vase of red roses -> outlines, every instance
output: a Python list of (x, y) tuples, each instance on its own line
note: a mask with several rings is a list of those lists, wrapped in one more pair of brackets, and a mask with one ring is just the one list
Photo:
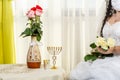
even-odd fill
[(27, 55), (27, 64), (28, 68), (40, 68), (41, 64), (41, 58), (38, 42), (41, 40), (43, 32), (42, 29), (42, 23), (40, 19), (42, 12), (43, 14), (43, 10), (39, 5), (35, 5), (37, 6), (31, 8), (27, 13), (26, 16), (28, 17), (28, 21), (27, 25), (26, 23), (27, 27), (21, 34), (22, 37), (23, 35), (23, 38), (29, 36), (31, 36), (31, 41)]

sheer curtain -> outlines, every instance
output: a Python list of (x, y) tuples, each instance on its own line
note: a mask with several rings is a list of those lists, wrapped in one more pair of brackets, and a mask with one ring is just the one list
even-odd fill
[[(28, 38), (22, 39), (24, 38), (19, 37), (20, 33), (25, 29), (25, 25), (27, 20), (25, 14), (29, 8), (30, 8), (36, 5), (36, 4), (40, 4), (43, 8), (44, 12), (42, 16), (43, 28), (44, 31), (42, 39), (42, 44), (40, 47), (42, 55), (42, 59), (51, 59), (51, 57), (47, 51), (46, 47), (49, 46), (61, 46), (64, 48), (63, 49), (59, 56), (57, 56), (57, 66), (61, 66), (67, 71), (65, 72), (70, 72), (70, 70), (74, 68), (79, 62), (83, 60), (84, 55), (88, 53), (90, 51), (89, 44), (97, 37), (95, 36), (99, 34), (97, 28), (98, 30), (101, 26), (102, 21), (104, 13), (104, 11), (105, 8), (103, 3), (105, 3), (104, 0), (94, 0), (96, 1), (90, 0), (15, 0), (15, 29), (16, 43), (17, 63), (25, 63), (26, 56), (30, 39)], [(102, 8), (103, 10), (103, 12), (101, 14), (100, 11)]]
[(62, 11), (62, 16), (61, 14), (62, 20), (62, 40), (63, 48), (62, 61), (62, 65), (68, 74), (79, 62), (80, 62), (84, 60), (84, 56), (89, 53), (90, 53), (90, 49), (89, 44), (95, 40), (96, 38), (100, 33), (100, 29), (102, 25), (102, 21), (104, 17), (106, 9), (106, 5), (105, 0), (94, 0), (96, 1), (90, 0), (63, 0), (62, 3), (63, 4)]
[(97, 34), (96, 21), (96, 1), (93, 2), (93, 0), (66, 0), (66, 2), (63, 0), (64, 7), (62, 9), (62, 29), (63, 47), (64, 50), (63, 51), (62, 62), (63, 66), (67, 72), (71, 72), (69, 71), (74, 68), (81, 60), (82, 62), (84, 57), (88, 52), (89, 54), (90, 49), (89, 46), (90, 42), (92, 42), (95, 38)]

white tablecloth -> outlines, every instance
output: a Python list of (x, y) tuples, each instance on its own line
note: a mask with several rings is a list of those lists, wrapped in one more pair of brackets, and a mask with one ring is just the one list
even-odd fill
[(46, 71), (44, 68), (36, 69), (30, 69), (26, 67), (28, 66), (21, 64), (3, 64), (5, 65), (0, 65), (0, 80), (65, 80), (65, 73), (63, 69), (59, 68), (55, 70), (50, 69), (46, 69)]

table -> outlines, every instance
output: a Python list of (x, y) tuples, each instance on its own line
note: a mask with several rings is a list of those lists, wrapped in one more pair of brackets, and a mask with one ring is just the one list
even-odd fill
[(61, 68), (55, 69), (57, 70), (47, 69), (42, 68), (38, 69), (32, 69), (26, 68), (28, 67), (24, 64), (3, 64), (1, 65), (0, 66), (0, 80), (65, 80), (65, 71)]

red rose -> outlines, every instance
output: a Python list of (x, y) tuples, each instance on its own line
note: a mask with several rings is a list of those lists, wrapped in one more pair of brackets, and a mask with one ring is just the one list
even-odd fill
[(36, 5), (36, 9), (44, 10), (39, 6), (39, 5)]
[(36, 11), (36, 7), (32, 7), (34, 8), (31, 8), (31, 10)]

